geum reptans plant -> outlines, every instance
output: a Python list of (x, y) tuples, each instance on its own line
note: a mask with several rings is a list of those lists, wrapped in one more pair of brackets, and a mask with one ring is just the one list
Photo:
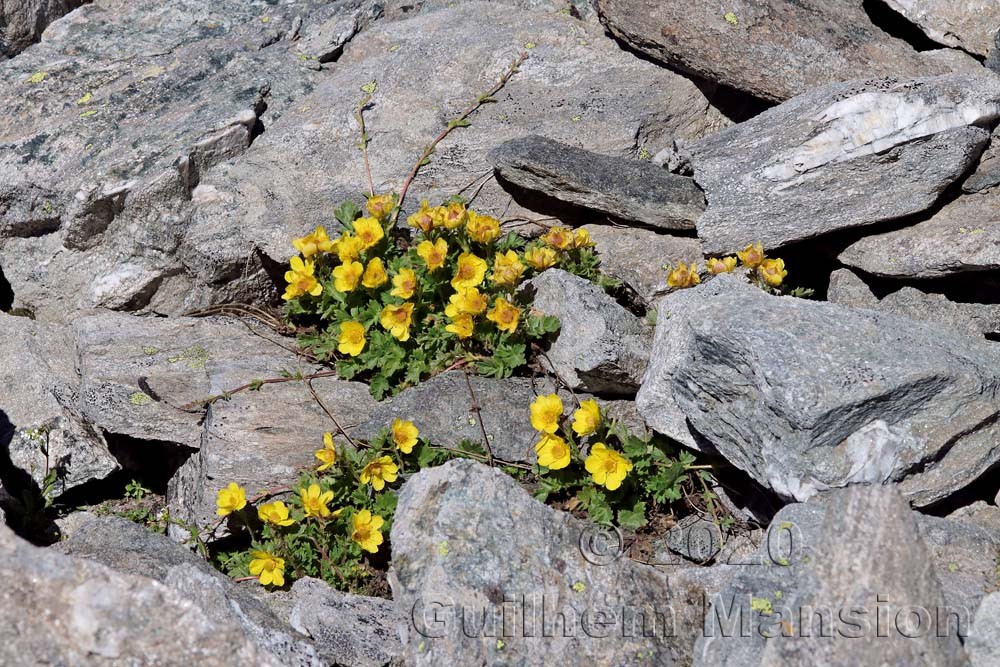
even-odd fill
[(373, 395), (380, 399), (452, 365), (467, 364), (484, 376), (507, 377), (527, 363), (530, 344), (559, 329), (557, 318), (531, 312), (531, 295), (520, 287), (524, 281), (554, 265), (591, 278), (597, 277), (598, 262), (587, 230), (555, 227), (532, 242), (512, 232), (503, 234), (499, 220), (472, 210), (459, 200), (432, 207), (426, 201), (407, 218), (407, 229), (398, 229), (392, 218), (398, 209), (394, 194), (369, 197), (364, 215), (352, 204), (344, 204), (336, 211), (344, 232), (332, 239), (322, 226), (293, 243), (302, 255), (293, 257), (284, 296), (289, 314), (305, 323), (313, 322), (313, 330), (301, 337), (302, 344), (321, 360), (334, 360), (340, 377), (368, 380)]

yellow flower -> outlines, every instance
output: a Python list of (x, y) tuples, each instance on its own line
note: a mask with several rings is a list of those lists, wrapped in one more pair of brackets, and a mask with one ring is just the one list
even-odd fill
[(390, 293), (391, 295), (405, 299), (411, 298), (419, 285), (417, 277), (414, 271), (409, 268), (404, 268), (392, 279), (393, 288)]
[(532, 267), (537, 270), (543, 270), (551, 267), (555, 265), (557, 261), (557, 256), (554, 250), (550, 248), (531, 248), (524, 253), (524, 260)]
[(322, 464), (317, 467), (317, 471), (323, 471), (331, 467), (336, 464), (337, 456), (335, 445), (332, 434), (328, 432), (324, 434), (324, 447), (314, 453), (316, 459), (320, 460)]
[(613, 491), (619, 488), (626, 476), (633, 468), (633, 464), (627, 459), (615, 451), (610, 449), (603, 443), (598, 442), (593, 445), (585, 462), (585, 468), (592, 476), (595, 483), (604, 486), (609, 490)]
[(421, 241), (417, 246), (417, 254), (425, 263), (429, 271), (433, 272), (445, 265), (447, 255), (448, 245), (444, 239), (438, 239), (434, 242), (427, 240)]
[(579, 436), (583, 437), (591, 434), (595, 432), (600, 424), (601, 420), (601, 414), (600, 409), (596, 401), (591, 399), (582, 401), (579, 408), (573, 414), (573, 419), (572, 430)]
[(536, 431), (548, 433), (555, 433), (558, 428), (558, 423), (563, 413), (563, 404), (560, 398), (555, 394), (547, 394), (549, 395), (538, 396), (532, 403), (530, 407), (531, 417), (531, 424)]
[(425, 234), (429, 233), (435, 226), (435, 220), (434, 209), (429, 208), (427, 200), (423, 200), (420, 209), (415, 213), (408, 216), (407, 221), (410, 226), (419, 229)]
[(338, 351), (342, 354), (346, 354), (352, 357), (358, 356), (363, 350), (366, 345), (366, 332), (365, 328), (362, 324), (355, 322), (350, 321), (340, 323), (340, 335), (338, 341)]
[(460, 203), (454, 202), (446, 206), (440, 206), (435, 209), (435, 221), (437, 225), (443, 226), (448, 229), (455, 229), (465, 224), (467, 220), (468, 216), (466, 207)]
[(486, 270), (488, 265), (485, 261), (474, 254), (465, 252), (461, 254), (458, 258), (456, 271), (450, 285), (457, 291), (479, 286), (484, 281)]
[(372, 515), (369, 510), (364, 509), (357, 512), (353, 518), (353, 530), (351, 538), (357, 544), (365, 551), (372, 553), (376, 553), (379, 547), (383, 542), (383, 536), (380, 529), (384, 523), (384, 519), (377, 515)]
[(314, 277), (315, 266), (312, 260), (303, 260), (299, 256), (291, 257), (290, 264), (291, 269), (285, 273), (285, 279), (288, 284), (282, 298), (287, 301), (307, 293), (318, 297), (322, 292), (322, 287)]
[(347, 263), (356, 260), (360, 255), (363, 249), (363, 242), (357, 237), (349, 233), (345, 233), (335, 241), (333, 250), (336, 252), (341, 263)]
[(707, 260), (706, 267), (709, 272), (714, 275), (731, 272), (735, 269), (737, 262), (737, 258), (732, 256), (721, 258), (712, 257)]
[(753, 269), (757, 267), (763, 262), (765, 257), (762, 245), (759, 241), (755, 244), (750, 244), (743, 250), (737, 252), (737, 255), (745, 267)]
[(697, 265), (693, 263), (689, 266), (683, 263), (679, 263), (676, 268), (670, 271), (667, 278), (667, 283), (670, 288), (686, 288), (691, 287), (700, 283), (700, 278), (697, 271)]
[(245, 490), (234, 482), (232, 482), (226, 487), (219, 490), (217, 496), (217, 516), (227, 516), (233, 512), (241, 510), (246, 506), (247, 502)]
[(278, 500), (271, 503), (261, 505), (258, 509), (258, 517), (263, 522), (278, 526), (288, 526), (293, 524), (294, 520), (289, 517), (289, 510), (283, 501)]
[(388, 305), (384, 307), (381, 313), (380, 322), (383, 328), (389, 331), (391, 335), (401, 341), (407, 341), (410, 336), (410, 327), (412, 323), (412, 312), (414, 307), (413, 303), (407, 302), (400, 305)]
[(574, 246), (574, 235), (572, 230), (566, 227), (557, 226), (552, 228), (545, 234), (541, 237), (543, 242), (549, 247), (561, 250), (566, 250)]
[(364, 272), (364, 267), (359, 261), (350, 261), (334, 268), (332, 272), (334, 279), (334, 286), (337, 291), (344, 292), (349, 292), (357, 288), (359, 282)]
[(525, 270), (525, 266), (520, 260), (516, 252), (512, 250), (508, 250), (507, 252), (502, 254), (498, 253), (495, 258), (492, 273), (492, 282), (497, 285), (516, 285)]
[(391, 425), (391, 432), (393, 440), (398, 449), (405, 454), (410, 454), (418, 440), (419, 432), (413, 422), (408, 420), (403, 420), (396, 418)]
[(445, 327), (446, 331), (455, 334), (458, 338), (463, 339), (471, 337), (474, 331), (474, 321), (472, 316), (468, 314), (458, 314), (451, 317), (451, 323)]
[(498, 329), (512, 334), (516, 331), (519, 321), (521, 311), (515, 306), (501, 297), (497, 297), (494, 302), (494, 307), (487, 314), (487, 319), (495, 323)]
[(362, 277), (362, 284), (367, 288), (376, 288), (387, 282), (388, 278), (381, 258), (376, 257), (369, 261)]
[(453, 318), (460, 314), (478, 315), (484, 312), (488, 306), (487, 297), (480, 292), (477, 288), (473, 287), (471, 288), (458, 291), (449, 298), (449, 304), (446, 308), (445, 312), (448, 316)]
[(319, 252), (329, 252), (333, 246), (333, 242), (331, 242), (324, 227), (322, 226), (317, 226), (314, 231), (303, 237), (299, 238), (293, 239), (292, 244), (305, 258), (309, 258)]
[(378, 244), (384, 237), (384, 231), (382, 225), (377, 219), (369, 217), (364, 217), (358, 219), (353, 222), (353, 228), (356, 236), (361, 243), (361, 249), (366, 250)]
[(777, 258), (775, 259), (767, 259), (762, 262), (758, 268), (758, 272), (762, 279), (773, 288), (781, 285), (788, 272), (785, 270), (783, 259)]
[(378, 219), (383, 219), (387, 218), (395, 206), (396, 198), (394, 194), (382, 194), (369, 197), (366, 204), (366, 208), (370, 215)]
[(253, 551), (251, 555), (252, 559), (249, 565), (249, 570), (250, 574), (257, 577), (262, 585), (284, 586), (284, 582), (283, 572), (285, 565), (284, 559), (264, 551)]
[(331, 513), (327, 505), (334, 497), (333, 491), (327, 491), (323, 492), (318, 484), (314, 483), (307, 488), (303, 486), (298, 490), (304, 512), (307, 517), (324, 518), (329, 517)]
[(537, 456), (538, 464), (547, 468), (555, 470), (564, 468), (569, 465), (571, 458), (570, 449), (564, 439), (558, 436), (547, 433), (542, 433), (540, 440), (535, 444), (535, 449)]
[(495, 218), (469, 211), (466, 226), (469, 237), (476, 242), (483, 244), (489, 244), (495, 240), (500, 236), (501, 232), (500, 222)]
[(593, 247), (595, 244), (589, 233), (586, 229), (579, 228), (575, 232), (573, 242), (573, 248), (586, 248)]
[(376, 491), (381, 491), (385, 486), (387, 482), (391, 483), (397, 480), (398, 467), (389, 456), (385, 455), (369, 463), (362, 471), (360, 477), (361, 484), (371, 484)]

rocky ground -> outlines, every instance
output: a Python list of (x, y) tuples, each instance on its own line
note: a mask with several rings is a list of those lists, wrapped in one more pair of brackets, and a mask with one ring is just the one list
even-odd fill
[[(13, 0), (0, 9), (0, 518), (0, 664), (487, 665), (1000, 665), (1000, 30), (1000, 3), (971, 0), (495, 0)], [(590, 231), (606, 273), (622, 283), (613, 293), (555, 268), (534, 279), (535, 307), (563, 321), (543, 360), (552, 377), (491, 379), (451, 370), (378, 403), (362, 382), (323, 377), (311, 384), (285, 382), (205, 405), (203, 399), (256, 379), (323, 370), (266, 320), (276, 309), (292, 239), (331, 221), (335, 203), (367, 190), (355, 110), (361, 85), (379, 83), (367, 120), (375, 190), (398, 189), (422, 148), (524, 50), (530, 57), (502, 91), (442, 144), (414, 184), (408, 203), (474, 194), (475, 208), (529, 234), (553, 219)], [(355, 596), (308, 577), (276, 592), (224, 576), (183, 543), (188, 534), (165, 515), (202, 527), (214, 521), (217, 491), (233, 480), (253, 494), (297, 479), (333, 418), (361, 440), (401, 415), (418, 421), (422, 435), (448, 447), (486, 435), (496, 456), (534, 462), (527, 406), (536, 395), (557, 389), (556, 376), (637, 430), (657, 432), (711, 465), (728, 521), (690, 511), (636, 537), (543, 504), (500, 470), (464, 459), (407, 478), (393, 524), (387, 598)], [(755, 241), (786, 262), (788, 284), (812, 290), (811, 298), (767, 294), (735, 271), (683, 290), (668, 289), (666, 268), (734, 253)]]

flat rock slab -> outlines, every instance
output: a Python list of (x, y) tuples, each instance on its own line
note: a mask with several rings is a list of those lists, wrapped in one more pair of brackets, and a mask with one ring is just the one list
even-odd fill
[(294, 99), (311, 90), (319, 74), (307, 68), (281, 39), (290, 32), (295, 15), (305, 14), (319, 1), (277, 5), (260, 0), (222, 0), (208, 4), (195, 0), (162, 3), (151, 0), (96, 0), (51, 25), (40, 43), (11, 60), (0, 62), (0, 190), (0, 262), (15, 292), (16, 305), (34, 310), (40, 319), (63, 319), (74, 310), (97, 307), (125, 310), (152, 309), (170, 313), (217, 292), (222, 299), (238, 300), (231, 280), (239, 275), (245, 288), (266, 279), (245, 254), (242, 269), (226, 276), (228, 268), (187, 262), (184, 240), (192, 191), (211, 166), (245, 152), (257, 132), (276, 120)]
[(844, 250), (837, 258), (845, 264), (879, 276), (914, 278), (933, 278), (971, 271), (995, 270), (1000, 268), (1000, 186), (982, 192), (964, 194), (945, 206), (925, 221), (895, 231), (864, 237)]
[(827, 295), (828, 301), (856, 308), (867, 308), (891, 313), (911, 319), (929, 322), (947, 322), (953, 327), (971, 335), (1000, 335), (1000, 305), (994, 304), (955, 302), (942, 294), (926, 293), (912, 287), (904, 287), (879, 299), (859, 277), (848, 269), (839, 269), (832, 274)]
[(930, 39), (945, 45), (962, 49), (980, 56), (988, 56), (994, 49), (994, 39), (1000, 29), (1000, 4), (989, 0), (885, 0), (887, 5), (901, 14), (911, 22), (919, 27)]
[(595, 249), (601, 261), (601, 271), (611, 277), (621, 281), (635, 293), (641, 303), (647, 306), (668, 290), (666, 280), (669, 267), (682, 263), (689, 264), (702, 261), (703, 255), (699, 241), (694, 238), (663, 234), (650, 230), (626, 227), (593, 224), (584, 226), (595, 243)]
[[(920, 518), (897, 492), (887, 487), (855, 487), (824, 494), (820, 502), (788, 506), (776, 515), (760, 553), (762, 565), (732, 568), (734, 574), (711, 598), (703, 634), (695, 648), (695, 667), (728, 664), (753, 666), (792, 665), (932, 664), (953, 667), (968, 664), (958, 632), (968, 632), (968, 611), (949, 606), (936, 562), (922, 535)], [(917, 633), (910, 627), (906, 609), (926, 610)], [(958, 628), (948, 610), (965, 615), (965, 624)]]
[[(599, 560), (589, 546), (595, 527), (539, 503), (506, 474), (471, 461), (455, 461), (419, 472), (403, 486), (391, 535), (392, 563), (389, 579), (395, 602), (412, 623), (404, 649), (407, 665), (483, 664), (664, 665), (686, 664), (702, 619), (688, 625), (678, 620), (683, 613), (661, 572), (625, 558)], [(594, 624), (598, 613), (603, 621), (600, 630)]]
[[(238, 163), (217, 168), (194, 193), (196, 211), (192, 236), (215, 264), (240, 268), (254, 248), (283, 263), (294, 251), (289, 241), (319, 223), (336, 229), (330, 211), (343, 199), (367, 190), (363, 159), (357, 148), (359, 129), (353, 117), (361, 87), (376, 79), (377, 89), (365, 117), (375, 189), (382, 191), (399, 188), (423, 148), (465, 107), (493, 85), (521, 50), (531, 55), (495, 100), (470, 117), (472, 125), (452, 132), (421, 171), (407, 198), (407, 210), (415, 209), (424, 197), (435, 203), (462, 191), (477, 192), (475, 209), (502, 218), (528, 215), (490, 176), (493, 166), (488, 153), (506, 140), (536, 134), (617, 159), (634, 159), (641, 145), (652, 152), (675, 137), (690, 139), (704, 136), (730, 124), (689, 80), (622, 51), (600, 28), (556, 12), (524, 9), (514, 10), (500, 2), (465, 2), (396, 22), (380, 22), (348, 44), (330, 75), (254, 142), (253, 148)], [(242, 220), (236, 235), (228, 221)]]
[(932, 504), (974, 481), (998, 460), (995, 442), (999, 435), (1000, 348), (988, 342), (958, 335), (951, 329), (885, 314), (794, 298), (771, 296), (741, 284), (735, 276), (720, 276), (703, 287), (688, 290), (682, 306), (668, 297), (661, 302), (649, 367), (636, 402), (640, 413), (652, 428), (679, 440), (714, 449), (753, 478), (783, 496), (803, 500), (823, 489), (859, 483), (896, 483), (911, 502), (919, 506)]
[(650, 162), (602, 155), (539, 136), (533, 135), (507, 141), (492, 152), (496, 174), (504, 181), (538, 194), (603, 214), (617, 220), (665, 229), (694, 229), (694, 224), (705, 208), (704, 195), (691, 178), (672, 174)]
[(891, 79), (868, 80), (834, 84), (807, 93), (688, 147), (697, 183), (706, 191), (709, 207), (696, 226), (706, 253), (730, 252), (758, 240), (769, 250), (846, 228), (859, 227), (918, 213), (933, 206), (945, 188), (974, 165), (990, 135), (975, 124), (988, 124), (1000, 116), (1000, 78), (983, 69), (979, 74), (960, 74), (902, 82)]
[(601, 21), (626, 44), (666, 64), (767, 100), (784, 100), (825, 84), (867, 76), (891, 76), (910, 77), (943, 74), (968, 64), (935, 54), (915, 52), (908, 43), (891, 37), (872, 23), (859, 0), (737, 0), (726, 3), (663, 2), (659, 0), (596, 0)]

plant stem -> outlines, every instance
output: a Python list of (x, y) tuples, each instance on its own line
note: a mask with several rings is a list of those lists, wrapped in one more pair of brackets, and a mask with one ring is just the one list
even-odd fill
[(428, 162), (430, 156), (435, 150), (436, 146), (448, 136), (453, 129), (463, 125), (463, 121), (504, 87), (513, 75), (518, 71), (519, 67), (528, 57), (528, 52), (521, 52), (491, 89), (482, 94), (455, 119), (450, 120), (446, 127), (424, 150), (414, 165), (402, 186), (397, 206), (392, 218), (392, 225), (396, 223), (408, 191), (420, 168)]
[(362, 152), (369, 188), (370, 196), (374, 196), (375, 192), (367, 147), (368, 143), (368, 138), (363, 114), (364, 110), (371, 101), (372, 97), (370, 93), (366, 93), (364, 97), (359, 101), (356, 112), (356, 118), (360, 126), (361, 138), (360, 148)]

